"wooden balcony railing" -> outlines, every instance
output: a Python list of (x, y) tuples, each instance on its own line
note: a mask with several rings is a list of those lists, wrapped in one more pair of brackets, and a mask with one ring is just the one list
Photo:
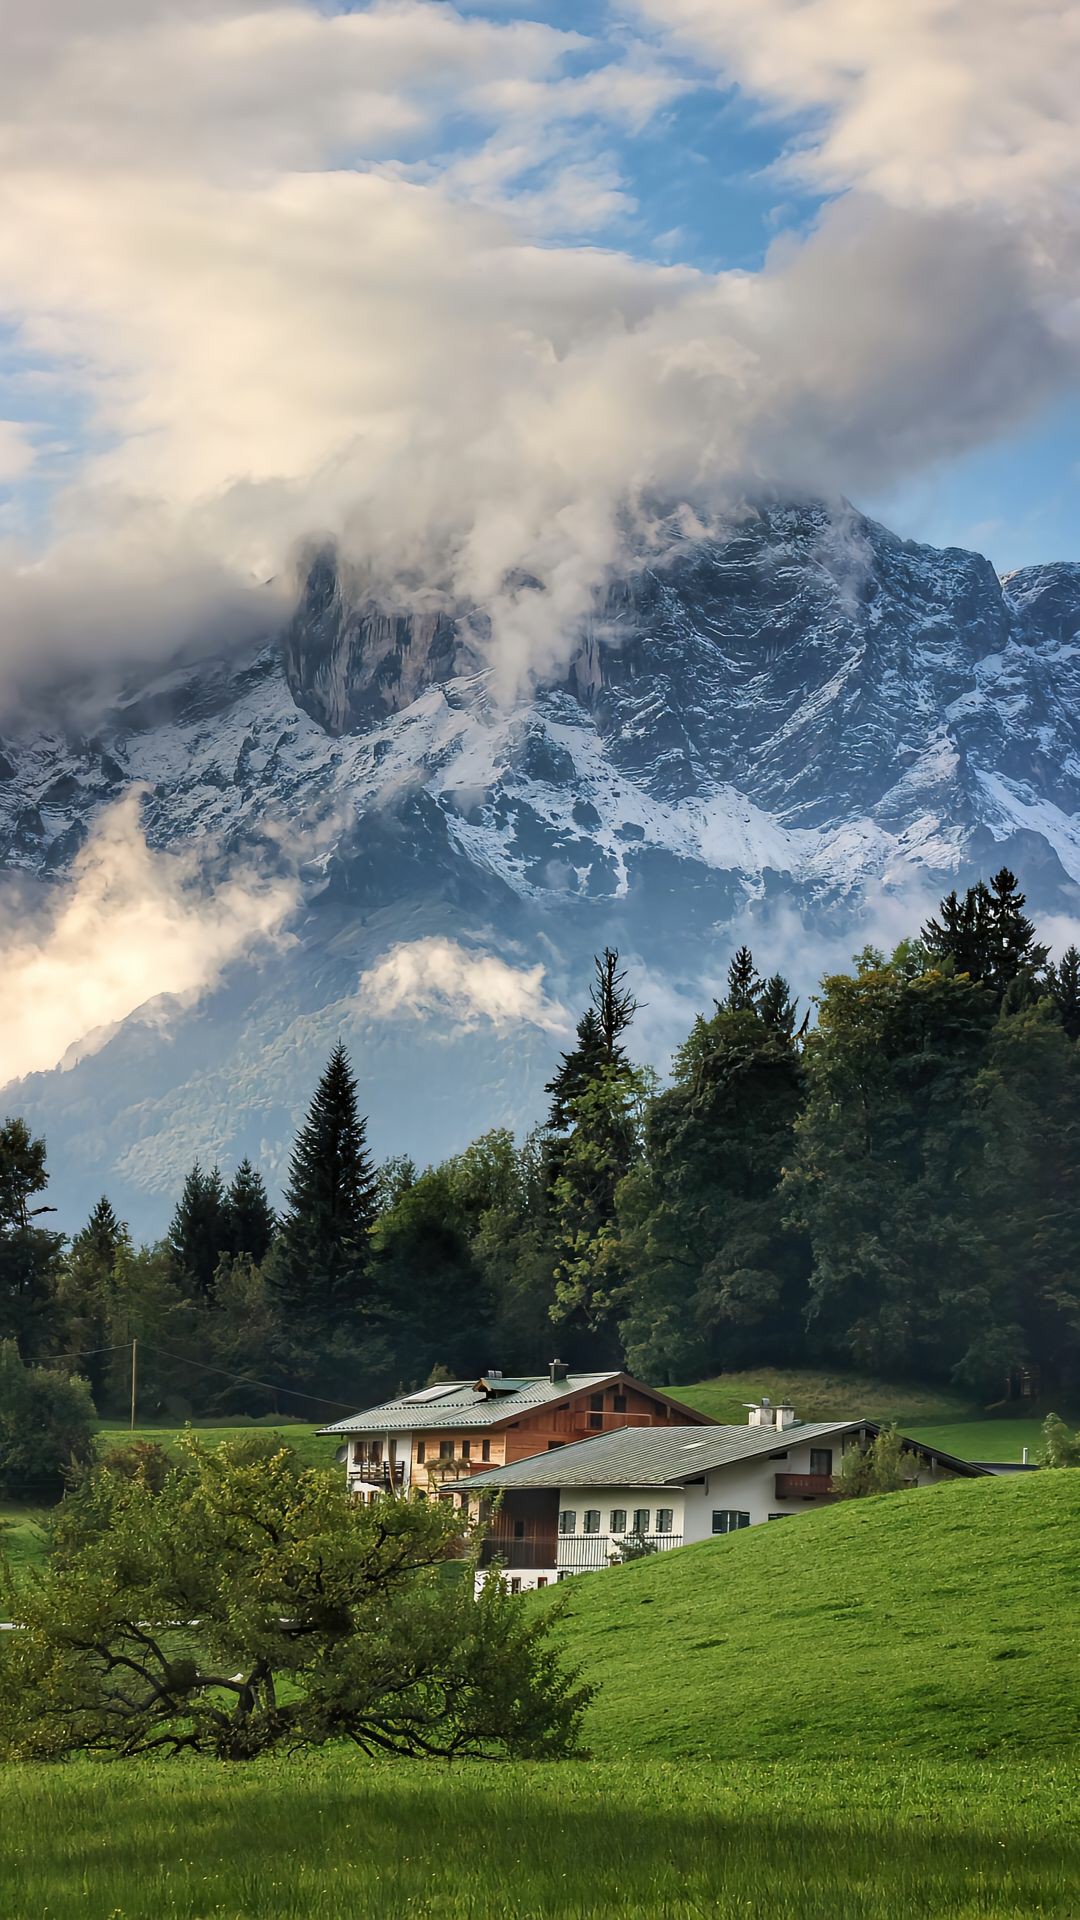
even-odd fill
[(402, 1487), (404, 1480), (404, 1463), (376, 1461), (369, 1456), (364, 1456), (359, 1459), (350, 1459), (349, 1466), (350, 1477), (362, 1479), (366, 1485), (380, 1486), (386, 1489)]
[(805, 1473), (778, 1473), (775, 1477), (775, 1494), (777, 1499), (821, 1497), (830, 1495), (833, 1491), (832, 1475), (827, 1474)]

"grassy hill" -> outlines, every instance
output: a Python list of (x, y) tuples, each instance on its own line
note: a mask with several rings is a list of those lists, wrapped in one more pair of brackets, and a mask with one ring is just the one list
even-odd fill
[[(802, 1514), (791, 1524), (761, 1527), (562, 1584), (569, 1614), (559, 1631), (585, 1674), (601, 1686), (585, 1735), (594, 1753), (758, 1759), (788, 1754), (833, 1761), (864, 1752), (977, 1757), (1017, 1750), (1030, 1757), (1066, 1754), (1080, 1735), (1080, 1472), (1046, 1473), (1009, 1479), (958, 1482)], [(528, 1604), (552, 1604), (551, 1592)]]
[[(767, 1396), (775, 1402), (789, 1400), (802, 1420), (816, 1420), (860, 1414), (884, 1422), (894, 1421), (901, 1430), (962, 1458), (992, 1461), (1021, 1461), (1023, 1446), (1029, 1447), (1032, 1459), (1041, 1441), (1041, 1416), (1010, 1407), (994, 1411), (959, 1391), (916, 1383), (897, 1382), (859, 1373), (794, 1369), (764, 1369), (727, 1373), (710, 1380), (668, 1389), (675, 1398), (723, 1423), (745, 1421), (745, 1403)], [(1067, 1417), (1071, 1410), (1063, 1405), (1055, 1410)]]

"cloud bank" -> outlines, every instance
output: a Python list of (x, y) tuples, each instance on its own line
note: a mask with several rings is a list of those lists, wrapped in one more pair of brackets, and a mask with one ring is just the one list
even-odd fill
[[(925, 466), (979, 446), (1077, 382), (1080, 243), (1076, 194), (1080, 35), (1066, 0), (915, 0), (899, 9), (852, 0), (636, 0), (641, 32), (582, 35), (532, 19), (411, 0), (355, 8), (205, 0), (179, 11), (159, 0), (0, 6), (0, 304), (25, 367), (67, 391), (80, 420), (77, 457), (66, 451), (46, 530), (14, 527), (0, 584), (14, 608), (0, 652), (10, 669), (81, 641), (55, 610), (96, 594), (102, 554), (139, 552), (147, 580), (287, 581), (292, 555), (313, 536), (336, 538), (376, 593), (404, 600), (422, 592), (491, 609), (498, 683), (509, 691), (563, 663), (596, 595), (660, 500), (719, 515), (764, 487), (815, 495), (876, 493)], [(792, 178), (823, 200), (811, 225), (779, 236), (757, 272), (655, 261), (619, 155), (692, 87), (740, 92), (780, 127), (777, 192)], [(25, 434), (0, 433), (0, 476), (27, 458)], [(152, 624), (141, 606), (113, 624), (145, 647)], [(34, 464), (60, 456), (38, 435)]]
[(572, 1029), (567, 1010), (544, 991), (544, 966), (516, 967), (489, 952), (467, 947), (446, 937), (434, 936), (397, 944), (362, 976), (357, 1001), (358, 1010), (369, 1018), (380, 1020), (405, 1017), (434, 1021), (455, 1032), (471, 1031), (484, 1021), (501, 1032), (528, 1025), (561, 1037)]
[(148, 848), (140, 827), (141, 794), (134, 789), (100, 815), (93, 832), (73, 864), (57, 905), (41, 924), (0, 910), (0, 972), (4, 985), (5, 1018), (0, 1030), (0, 1086), (94, 1051), (106, 1042), (116, 1024), (161, 995), (190, 1004), (213, 987), (229, 962), (281, 932), (298, 899), (290, 880), (262, 881), (252, 873), (235, 872), (213, 883), (195, 855), (157, 854)]

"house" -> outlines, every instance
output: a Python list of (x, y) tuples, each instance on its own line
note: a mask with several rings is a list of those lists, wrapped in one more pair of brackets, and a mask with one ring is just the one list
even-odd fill
[(509, 1377), (492, 1368), (477, 1381), (450, 1381), (390, 1400), (319, 1430), (344, 1442), (337, 1458), (346, 1466), (349, 1488), (358, 1498), (373, 1499), (386, 1490), (440, 1491), (447, 1482), (549, 1453), (591, 1436), (660, 1427), (712, 1426), (707, 1417), (646, 1386), (623, 1371), (576, 1373), (554, 1360), (544, 1376)]
[[(797, 1419), (791, 1406), (752, 1405), (746, 1426), (711, 1424), (703, 1429), (669, 1423), (611, 1431), (560, 1450), (502, 1466), (450, 1485), (444, 1490), (477, 1517), (490, 1515), (490, 1530), (481, 1550), (481, 1566), (500, 1563), (514, 1589), (543, 1586), (574, 1573), (785, 1518), (835, 1499), (833, 1480), (849, 1447), (865, 1447), (880, 1429), (877, 1423), (863, 1418), (806, 1423)], [(955, 1477), (980, 1477), (986, 1470), (906, 1438), (902, 1441), (914, 1482), (924, 1485)]]

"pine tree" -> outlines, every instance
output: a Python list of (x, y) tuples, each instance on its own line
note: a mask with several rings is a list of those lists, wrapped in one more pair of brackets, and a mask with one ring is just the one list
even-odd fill
[(105, 1409), (110, 1368), (107, 1350), (113, 1343), (114, 1277), (121, 1248), (131, 1247), (127, 1229), (120, 1221), (106, 1195), (96, 1203), (87, 1223), (75, 1237), (64, 1260), (58, 1282), (57, 1296), (64, 1323), (64, 1350), (78, 1356), (73, 1368), (88, 1379), (98, 1413)]
[(1048, 982), (1050, 993), (1065, 1031), (1071, 1039), (1080, 1038), (1080, 950), (1074, 945), (1070, 945), (1059, 964), (1048, 969)]
[(1001, 997), (1013, 982), (1023, 975), (1034, 981), (1044, 971), (1048, 957), (1048, 947), (1037, 941), (1035, 924), (1023, 913), (1026, 900), (1013, 873), (1005, 866), (991, 879), (989, 913), (993, 960), (991, 983)]
[(328, 1332), (348, 1322), (364, 1299), (371, 1262), (370, 1236), (377, 1212), (377, 1177), (366, 1145), (367, 1120), (358, 1113), (356, 1084), (344, 1046), (339, 1044), (332, 1053), (292, 1152), (286, 1202), (271, 1263), (271, 1278), (292, 1321)]
[[(921, 941), (931, 962), (950, 961), (956, 974), (963, 974), (992, 991), (1000, 1007), (1013, 983), (1021, 979), (1037, 985), (1047, 964), (1048, 948), (1037, 940), (1035, 925), (1024, 913), (1025, 899), (1014, 874), (1003, 866), (988, 885), (980, 881), (961, 898), (953, 891), (942, 901), (938, 919), (931, 919), (922, 930)], [(1012, 995), (1010, 1011), (1016, 1011), (1032, 997), (1022, 992)]]
[(792, 999), (788, 982), (781, 974), (776, 973), (766, 981), (761, 991), (756, 1010), (765, 1025), (790, 1039), (794, 1034), (798, 1003)]
[(550, 1124), (559, 1136), (548, 1142), (547, 1167), (555, 1287), (551, 1318), (607, 1342), (609, 1353), (615, 1354), (612, 1311), (622, 1283), (615, 1222), (615, 1190), (637, 1154), (643, 1085), (621, 1040), (637, 1012), (637, 1000), (626, 986), (617, 951), (607, 948), (595, 959), (590, 1004), (578, 1025), (576, 1047), (565, 1056), (548, 1090), (553, 1094)]
[(590, 1005), (578, 1023), (575, 1048), (562, 1055), (558, 1069), (545, 1089), (552, 1097), (548, 1126), (562, 1133), (570, 1126), (573, 1103), (593, 1080), (597, 1078), (607, 1063), (607, 1053), (595, 1009)]
[(115, 1260), (116, 1254), (125, 1235), (125, 1229), (114, 1210), (108, 1196), (103, 1195), (93, 1209), (86, 1225), (73, 1243), (73, 1251), (82, 1247), (110, 1268)]
[(269, 1202), (263, 1177), (246, 1156), (239, 1165), (227, 1192), (225, 1203), (228, 1250), (233, 1257), (245, 1256), (258, 1266), (265, 1257), (273, 1241), (276, 1224), (275, 1216)]
[(220, 1171), (216, 1165), (206, 1174), (196, 1161), (187, 1177), (169, 1229), (168, 1243), (177, 1267), (199, 1294), (208, 1301), (213, 1295), (215, 1275), (220, 1258), (229, 1251), (229, 1223), (224, 1185)]
[(748, 946), (742, 946), (736, 952), (729, 966), (726, 997), (723, 1004), (724, 1010), (730, 1012), (755, 1011), (764, 986), (755, 970), (752, 953)]

